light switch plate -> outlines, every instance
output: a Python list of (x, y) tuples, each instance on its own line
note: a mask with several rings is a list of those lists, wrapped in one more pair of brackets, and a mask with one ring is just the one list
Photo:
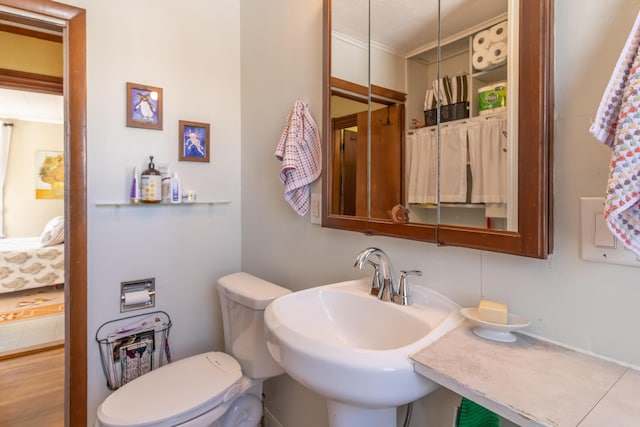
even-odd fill
[(321, 204), (322, 198), (321, 193), (312, 193), (310, 200), (310, 220), (312, 224), (321, 224)]
[(580, 255), (583, 260), (640, 267), (640, 259), (631, 251), (626, 248), (609, 230), (605, 222), (603, 213), (604, 209), (604, 198), (600, 197), (580, 197), (581, 234), (580, 232), (581, 248)]

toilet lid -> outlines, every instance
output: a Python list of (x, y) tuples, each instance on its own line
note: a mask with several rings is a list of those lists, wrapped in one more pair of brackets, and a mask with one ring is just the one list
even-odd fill
[(126, 384), (111, 394), (102, 404), (98, 410), (98, 418), (104, 426), (148, 426), (171, 425), (187, 420), (212, 409), (224, 402), (229, 388), (241, 380), (242, 372), (239, 363), (230, 355), (220, 352), (208, 352), (174, 362), (152, 371)]

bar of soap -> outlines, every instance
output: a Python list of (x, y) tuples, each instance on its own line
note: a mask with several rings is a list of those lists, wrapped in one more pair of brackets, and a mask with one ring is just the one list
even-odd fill
[(493, 323), (502, 324), (508, 324), (507, 317), (508, 312), (507, 309), (507, 305), (500, 303), (488, 300), (481, 300), (478, 309), (478, 314), (480, 319), (484, 321)]

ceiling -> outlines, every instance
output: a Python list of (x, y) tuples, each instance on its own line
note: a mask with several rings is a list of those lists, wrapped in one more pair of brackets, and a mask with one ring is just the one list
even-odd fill
[[(368, 39), (368, 5), (371, 4), (371, 41), (397, 54), (405, 56), (425, 46), (433, 46), (437, 43), (438, 21), (438, 0), (333, 0), (331, 4), (332, 10), (332, 30), (366, 43)], [(482, 22), (487, 21), (507, 11), (509, 0), (443, 0), (441, 4), (441, 40)]]
[(0, 119), (7, 119), (53, 123), (63, 123), (64, 117), (63, 96), (38, 93), (14, 90), (0, 88)]

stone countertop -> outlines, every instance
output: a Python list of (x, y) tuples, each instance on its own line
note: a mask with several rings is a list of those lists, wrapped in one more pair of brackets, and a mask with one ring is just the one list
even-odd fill
[(640, 425), (640, 372), (616, 363), (523, 334), (516, 333), (517, 342), (506, 343), (487, 340), (472, 334), (473, 325), (466, 321), (425, 348), (412, 355), (416, 372), (522, 426), (569, 426), (592, 427), (608, 425), (619, 427)]

